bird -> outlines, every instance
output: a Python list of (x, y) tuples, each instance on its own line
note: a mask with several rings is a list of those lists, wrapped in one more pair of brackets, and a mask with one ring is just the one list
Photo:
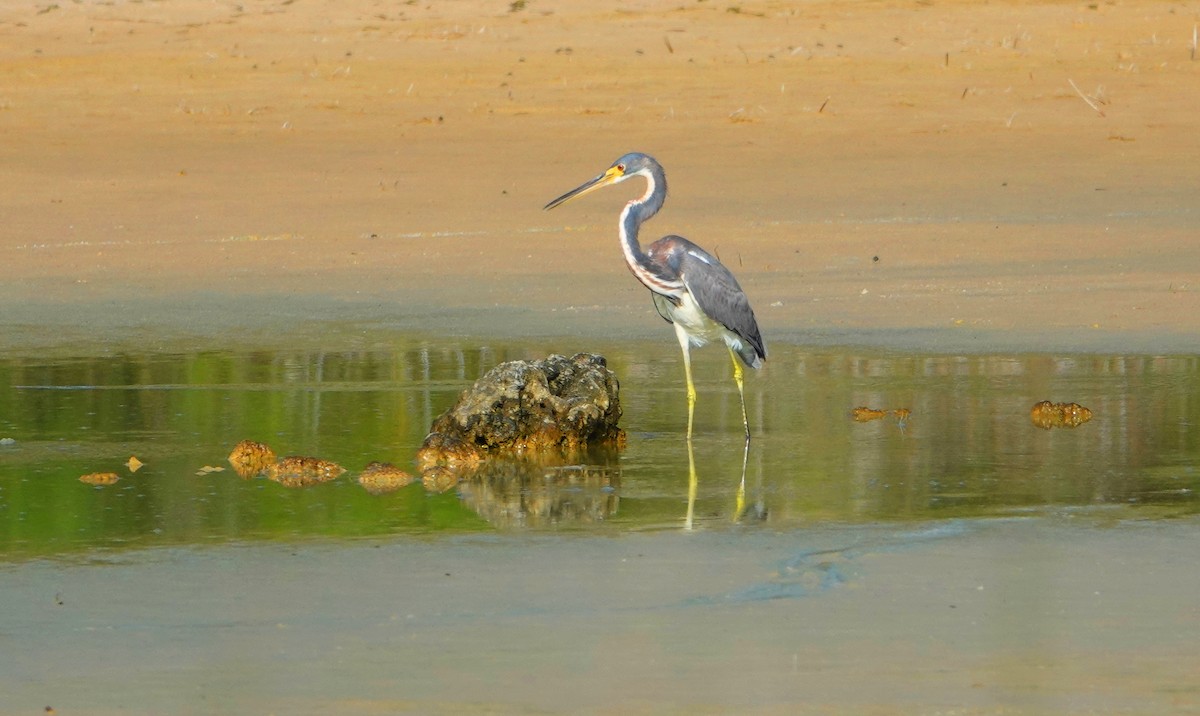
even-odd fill
[(662, 318), (673, 325), (682, 351), (687, 391), (688, 420), (687, 439), (691, 443), (696, 394), (691, 371), (690, 348), (719, 340), (724, 342), (730, 353), (740, 399), (747, 450), (750, 442), (750, 428), (745, 404), (743, 366), (758, 370), (766, 358), (766, 350), (760, 330), (748, 299), (732, 272), (714, 256), (689, 240), (677, 235), (665, 235), (643, 250), (638, 238), (641, 226), (655, 216), (663, 206), (667, 195), (666, 173), (659, 162), (647, 154), (635, 152), (620, 157), (601, 174), (546, 204), (543, 210), (550, 210), (602, 187), (641, 177), (647, 182), (642, 197), (628, 202), (619, 215), (619, 237), (624, 259), (633, 276), (650, 290), (655, 307)]

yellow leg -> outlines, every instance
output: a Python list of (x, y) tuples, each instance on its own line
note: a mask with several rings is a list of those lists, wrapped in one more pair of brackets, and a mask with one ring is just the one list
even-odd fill
[(750, 441), (750, 432), (744, 395), (744, 382), (742, 365), (739, 359), (731, 347), (729, 351), (733, 364), (735, 382), (739, 391), (745, 434), (746, 446)]
[(734, 518), (735, 522), (740, 518), (745, 508), (745, 481), (750, 441), (750, 432), (744, 394), (744, 377), (741, 363), (731, 347), (730, 352), (734, 370), (734, 379), (739, 391), (745, 434), (741, 479), (737, 493)]
[(692, 377), (690, 362), (690, 340), (679, 324), (675, 324), (677, 336), (681, 347), (687, 388), (688, 417), (687, 439), (690, 443), (692, 437), (694, 408), (697, 396)]

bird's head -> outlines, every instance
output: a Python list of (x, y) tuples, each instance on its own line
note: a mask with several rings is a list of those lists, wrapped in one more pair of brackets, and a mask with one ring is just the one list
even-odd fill
[(657, 161), (648, 155), (640, 153), (629, 153), (619, 158), (607, 169), (599, 175), (545, 205), (544, 210), (553, 209), (571, 200), (607, 185), (618, 183), (636, 175), (641, 175), (651, 179), (656, 167), (661, 174), (661, 168)]

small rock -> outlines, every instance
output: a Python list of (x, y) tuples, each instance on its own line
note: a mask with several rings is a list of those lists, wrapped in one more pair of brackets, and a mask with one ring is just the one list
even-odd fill
[(317, 458), (298, 456), (287, 456), (266, 468), (266, 474), (269, 479), (288, 487), (305, 487), (329, 481), (343, 474), (346, 470), (335, 463)]

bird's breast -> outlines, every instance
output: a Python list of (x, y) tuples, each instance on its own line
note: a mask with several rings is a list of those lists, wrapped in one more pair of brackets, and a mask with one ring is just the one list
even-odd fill
[(694, 345), (703, 345), (707, 342), (724, 338), (724, 334), (728, 332), (725, 327), (709, 318), (700, 308), (690, 293), (683, 293), (678, 299), (678, 303), (666, 301), (666, 309), (672, 321), (686, 330)]

